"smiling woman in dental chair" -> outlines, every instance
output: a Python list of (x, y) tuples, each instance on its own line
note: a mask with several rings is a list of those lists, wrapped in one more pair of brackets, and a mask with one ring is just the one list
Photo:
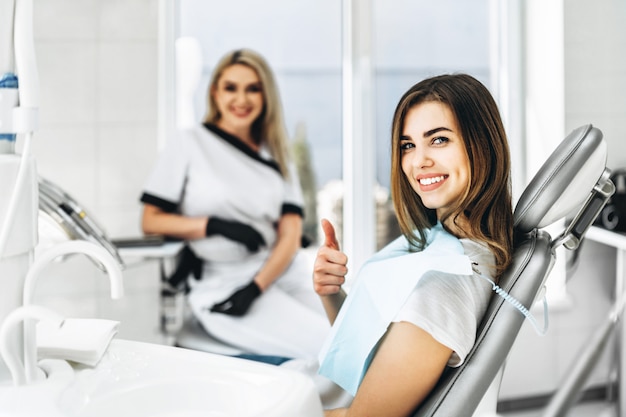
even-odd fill
[(313, 276), (314, 288), (321, 298), (333, 328), (320, 357), (320, 374), (329, 378), (354, 396), (347, 408), (328, 410), (325, 416), (408, 416), (425, 399), (447, 366), (458, 367), (474, 344), (477, 327), (486, 309), (492, 289), (485, 277), (495, 281), (511, 262), (513, 221), (510, 185), (510, 158), (507, 140), (497, 106), (486, 87), (468, 74), (437, 76), (420, 82), (406, 92), (397, 106), (393, 120), (391, 178), (393, 202), (403, 235), (371, 258), (360, 271), (347, 297), (342, 288), (347, 270), (347, 257), (339, 248), (332, 225), (324, 219), (322, 225), (326, 238), (318, 252)]
[(208, 94), (208, 113), (204, 124), (184, 131), (164, 149), (140, 199), (145, 205), (142, 225), (145, 233), (178, 237), (188, 242), (179, 266), (191, 265), (174, 285), (183, 285), (192, 269), (200, 280), (190, 280), (191, 291), (188, 300), (195, 317), (211, 335), (250, 354), (298, 358), (315, 357), (329, 329), (320, 300), (310, 286), (310, 266), (299, 251), (302, 235), (303, 200), (295, 167), (288, 157), (287, 142), (278, 90), (270, 67), (259, 54), (247, 48), (226, 53), (213, 71)]

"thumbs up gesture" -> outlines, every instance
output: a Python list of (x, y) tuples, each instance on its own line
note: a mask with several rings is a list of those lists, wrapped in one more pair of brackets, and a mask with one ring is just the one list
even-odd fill
[(334, 228), (328, 220), (322, 219), (321, 224), (325, 237), (323, 245), (319, 248), (314, 265), (313, 282), (316, 293), (321, 296), (336, 294), (340, 292), (342, 286), (345, 281), (345, 276), (348, 272), (347, 265), (348, 258), (344, 253), (340, 251)]

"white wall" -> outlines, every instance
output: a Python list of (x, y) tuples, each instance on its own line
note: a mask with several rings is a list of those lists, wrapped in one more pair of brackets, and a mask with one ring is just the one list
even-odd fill
[[(105, 229), (111, 237), (139, 236), (140, 232), (140, 192), (157, 154), (157, 70), (158, 0), (34, 0), (34, 32), (38, 65), (41, 82), (40, 128), (33, 140), (33, 150), (42, 176), (58, 184), (82, 204)], [(154, 262), (130, 268), (125, 272), (126, 298), (113, 302), (108, 298), (108, 285), (102, 273), (83, 257), (75, 257), (52, 267), (36, 292), (36, 301), (69, 316), (84, 317), (103, 317), (122, 320), (121, 337), (152, 341), (157, 333), (158, 321), (158, 271)]]
[(34, 0), (34, 20), (36, 51), (41, 82), (41, 127), (34, 140), (33, 147), (41, 175), (59, 184), (91, 211), (112, 236), (133, 236), (139, 233), (139, 194), (156, 155), (155, 140), (157, 133), (157, 0)]

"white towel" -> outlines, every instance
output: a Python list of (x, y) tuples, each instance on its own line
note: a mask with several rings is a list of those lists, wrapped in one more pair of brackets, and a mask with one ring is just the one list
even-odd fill
[(71, 318), (64, 321), (62, 326), (58, 327), (45, 321), (37, 322), (37, 351), (39, 360), (45, 358), (67, 360), (77, 362), (91, 366), (95, 366), (106, 351), (110, 342), (117, 332), (119, 322), (105, 319), (83, 319)]

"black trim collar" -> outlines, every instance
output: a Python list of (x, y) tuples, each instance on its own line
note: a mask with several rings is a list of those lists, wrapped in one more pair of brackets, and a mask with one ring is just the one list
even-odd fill
[(278, 165), (275, 161), (262, 158), (259, 154), (246, 145), (242, 140), (235, 136), (221, 129), (215, 125), (210, 123), (204, 123), (203, 126), (210, 131), (250, 157), (255, 160), (266, 165), (271, 168), (275, 170), (280, 174), (280, 169)]

